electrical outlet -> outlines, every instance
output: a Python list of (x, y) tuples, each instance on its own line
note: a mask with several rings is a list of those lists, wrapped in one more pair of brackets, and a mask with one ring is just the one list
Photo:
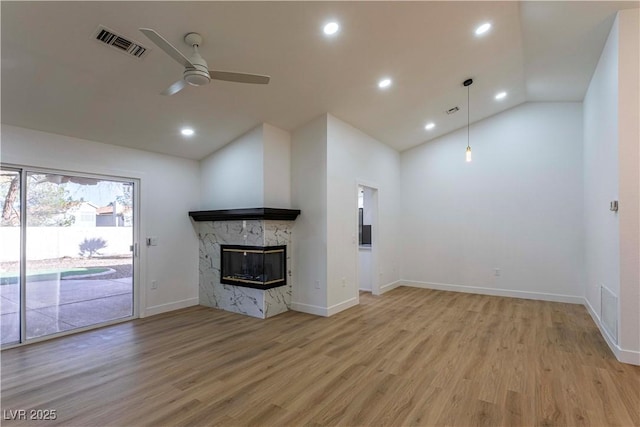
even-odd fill
[(314, 284), (315, 289), (320, 289), (320, 281), (318, 280), (316, 280)]
[(494, 275), (495, 277), (499, 277), (501, 274), (501, 269), (499, 268), (494, 268)]
[(342, 287), (346, 287), (346, 277), (342, 277)]
[(158, 287), (157, 280), (152, 280), (151, 283), (151, 289), (155, 290)]

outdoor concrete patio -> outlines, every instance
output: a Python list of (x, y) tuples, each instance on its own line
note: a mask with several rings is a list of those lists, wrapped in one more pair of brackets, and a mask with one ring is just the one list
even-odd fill
[[(28, 282), (26, 297), (27, 338), (33, 338), (104, 322), (132, 315), (132, 277), (125, 277), (116, 279), (97, 279), (57, 280)], [(19, 316), (20, 290), (18, 284), (0, 285), (1, 338), (3, 344), (19, 341)]]

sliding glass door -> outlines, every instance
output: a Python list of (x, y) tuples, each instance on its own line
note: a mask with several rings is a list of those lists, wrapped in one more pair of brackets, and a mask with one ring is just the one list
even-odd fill
[(0, 345), (20, 343), (21, 338), (21, 266), (20, 262), (21, 256), (21, 198), (21, 171), (17, 169), (1, 168), (0, 173), (0, 206), (2, 213), (0, 220), (0, 273)]
[[(134, 181), (35, 170), (3, 168), (0, 195), (3, 205), (14, 199), (13, 214), (4, 215), (0, 232), (3, 242), (8, 241), (0, 259), (2, 308), (2, 344), (12, 344), (135, 317), (134, 303), (135, 193)], [(19, 197), (14, 197), (8, 181), (17, 175)]]

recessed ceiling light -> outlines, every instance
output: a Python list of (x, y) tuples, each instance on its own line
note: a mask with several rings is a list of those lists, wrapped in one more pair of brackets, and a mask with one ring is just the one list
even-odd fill
[(491, 24), (489, 23), (485, 23), (481, 25), (475, 30), (475, 34), (478, 36), (483, 34), (487, 32), (491, 29)]
[(384, 78), (378, 82), (378, 87), (382, 89), (386, 88), (390, 86), (392, 82), (390, 78)]
[(500, 92), (494, 96), (496, 100), (501, 100), (505, 98), (507, 95), (507, 93), (503, 91), (504, 92)]
[(328, 22), (323, 28), (323, 32), (327, 35), (332, 35), (336, 34), (339, 30), (339, 24), (336, 22)]
[(434, 128), (435, 126), (435, 124), (431, 122), (431, 123), (426, 124), (425, 127), (426, 130), (430, 130)]
[(181, 134), (184, 136), (190, 136), (194, 135), (194, 130), (190, 128), (182, 128), (181, 130)]

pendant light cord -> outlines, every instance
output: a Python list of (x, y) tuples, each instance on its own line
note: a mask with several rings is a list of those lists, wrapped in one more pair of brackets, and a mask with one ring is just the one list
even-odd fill
[(470, 90), (470, 85), (467, 86), (468, 92), (468, 106), (467, 110), (468, 116), (468, 144), (467, 148), (470, 148), (470, 100), (469, 92)]

